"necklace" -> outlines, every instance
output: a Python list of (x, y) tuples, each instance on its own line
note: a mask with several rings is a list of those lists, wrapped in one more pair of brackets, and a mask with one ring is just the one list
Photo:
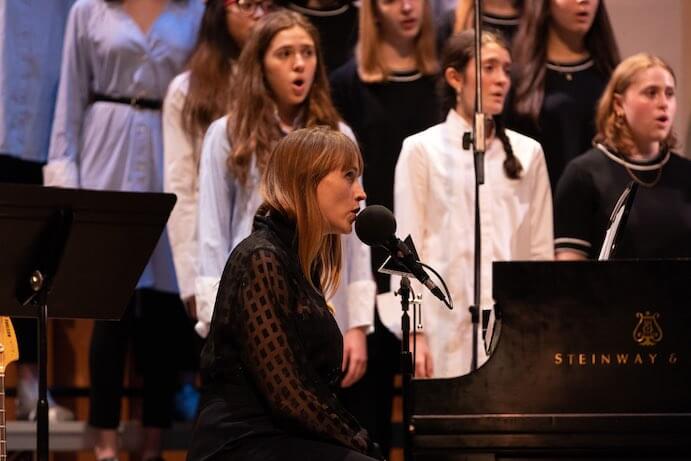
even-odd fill
[[(647, 165), (643, 165), (632, 163), (624, 159), (620, 156), (616, 155), (611, 152), (601, 143), (597, 143), (596, 147), (612, 160), (621, 165), (622, 165), (631, 179), (640, 185), (647, 188), (652, 188), (658, 183), (661, 178), (662, 170), (664, 166), (668, 161), (670, 157), (670, 153), (667, 149), (663, 158), (658, 163)], [(647, 182), (637, 176), (633, 171), (638, 171), (643, 172), (652, 171), (656, 172), (655, 176), (652, 181)]]
[(594, 65), (594, 59), (588, 59), (587, 61), (579, 63), (573, 64), (560, 64), (552, 62), (547, 62), (546, 67), (551, 70), (555, 71), (563, 75), (566, 80), (571, 81), (573, 80), (573, 74), (588, 69)]
[(625, 166), (625, 169), (629, 175), (635, 182), (644, 187), (648, 188), (652, 188), (660, 181), (662, 170), (661, 166), (657, 171), (655, 177), (652, 181), (646, 182), (635, 175), (633, 171), (629, 168)]

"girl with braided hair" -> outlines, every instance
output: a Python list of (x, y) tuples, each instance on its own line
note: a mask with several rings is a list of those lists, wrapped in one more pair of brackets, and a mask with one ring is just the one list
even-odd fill
[[(472, 327), (468, 308), (473, 299), (475, 179), (472, 151), (463, 148), (463, 134), (471, 131), (475, 100), (474, 30), (467, 30), (451, 38), (443, 54), (441, 87), (448, 115), (445, 122), (405, 139), (396, 169), (394, 200), (399, 236), (411, 235), (422, 260), (436, 269), (446, 281), (457, 309), (450, 311), (421, 288), (414, 290), (423, 295), (424, 315), (424, 332), (417, 331), (416, 377), (447, 377), (467, 374), (470, 370)], [(510, 85), (511, 59), (507, 45), (498, 34), (482, 32), (482, 74), (483, 112), (488, 115), (488, 135), (485, 159), (485, 183), (480, 186), (479, 198), (482, 244), (481, 291), (481, 309), (492, 309), (491, 262), (503, 260), (547, 260), (553, 257), (552, 202), (549, 181), (541, 146), (534, 140), (504, 128), (500, 117)], [(397, 315), (392, 302), (386, 322), (392, 325)], [(478, 364), (485, 363), (487, 356), (484, 346), (479, 346)]]

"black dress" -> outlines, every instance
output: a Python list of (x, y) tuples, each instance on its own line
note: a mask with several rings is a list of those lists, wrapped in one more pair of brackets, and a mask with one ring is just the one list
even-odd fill
[(593, 60), (589, 59), (583, 62), (570, 64), (547, 63), (544, 98), (537, 125), (531, 118), (517, 114), (513, 107), (513, 94), (510, 94), (505, 111), (507, 116), (506, 123), (507, 127), (537, 140), (543, 148), (552, 190), (556, 191), (557, 183), (568, 162), (591, 148), (595, 130), (595, 115), (597, 103), (606, 85), (608, 78), (597, 69)]
[(610, 216), (615, 204), (627, 185), (635, 179), (652, 187), (639, 186), (615, 256), (619, 258), (658, 258), (691, 257), (691, 161), (676, 154), (670, 154), (668, 159), (663, 153), (647, 162), (626, 161), (629, 167), (612, 159), (624, 160), (611, 151), (607, 154), (598, 148), (594, 148), (570, 163), (562, 176), (555, 197), (555, 245), (557, 250), (568, 250), (578, 252), (589, 258), (597, 258), (602, 245)]
[(368, 434), (333, 396), (340, 381), (343, 343), (341, 333), (321, 294), (311, 287), (299, 268), (294, 225), (284, 218), (272, 215), (255, 218), (253, 233), (234, 249), (222, 275), (209, 336), (202, 352), (201, 367), (203, 383), (202, 400), (188, 456), (190, 460), (341, 460), (364, 461), (373, 459), (362, 453), (374, 453)]

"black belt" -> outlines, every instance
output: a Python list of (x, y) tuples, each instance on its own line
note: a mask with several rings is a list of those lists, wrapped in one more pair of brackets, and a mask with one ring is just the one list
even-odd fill
[(161, 110), (163, 101), (159, 100), (135, 97), (115, 97), (97, 93), (93, 93), (90, 97), (90, 103), (101, 101), (129, 105), (136, 108), (155, 110)]

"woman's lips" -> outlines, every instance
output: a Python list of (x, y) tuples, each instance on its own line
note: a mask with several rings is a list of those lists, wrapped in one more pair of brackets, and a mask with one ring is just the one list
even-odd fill
[(351, 210), (350, 211), (349, 216), (351, 220), (351, 222), (354, 222), (356, 220), (357, 216), (357, 214), (361, 211), (359, 207)]
[(291, 86), (292, 86), (293, 90), (296, 94), (300, 95), (304, 92), (306, 87), (305, 82), (303, 79), (297, 79), (292, 82)]
[(505, 96), (505, 94), (503, 93), (492, 93), (489, 95), (494, 101), (498, 102), (502, 102), (504, 100)]
[(582, 22), (588, 22), (590, 19), (590, 13), (586, 11), (582, 12), (580, 12), (576, 13), (576, 15), (577, 21)]
[(418, 21), (416, 18), (412, 18), (404, 20), (401, 23), (402, 27), (404, 30), (408, 30), (413, 29), (417, 27)]

